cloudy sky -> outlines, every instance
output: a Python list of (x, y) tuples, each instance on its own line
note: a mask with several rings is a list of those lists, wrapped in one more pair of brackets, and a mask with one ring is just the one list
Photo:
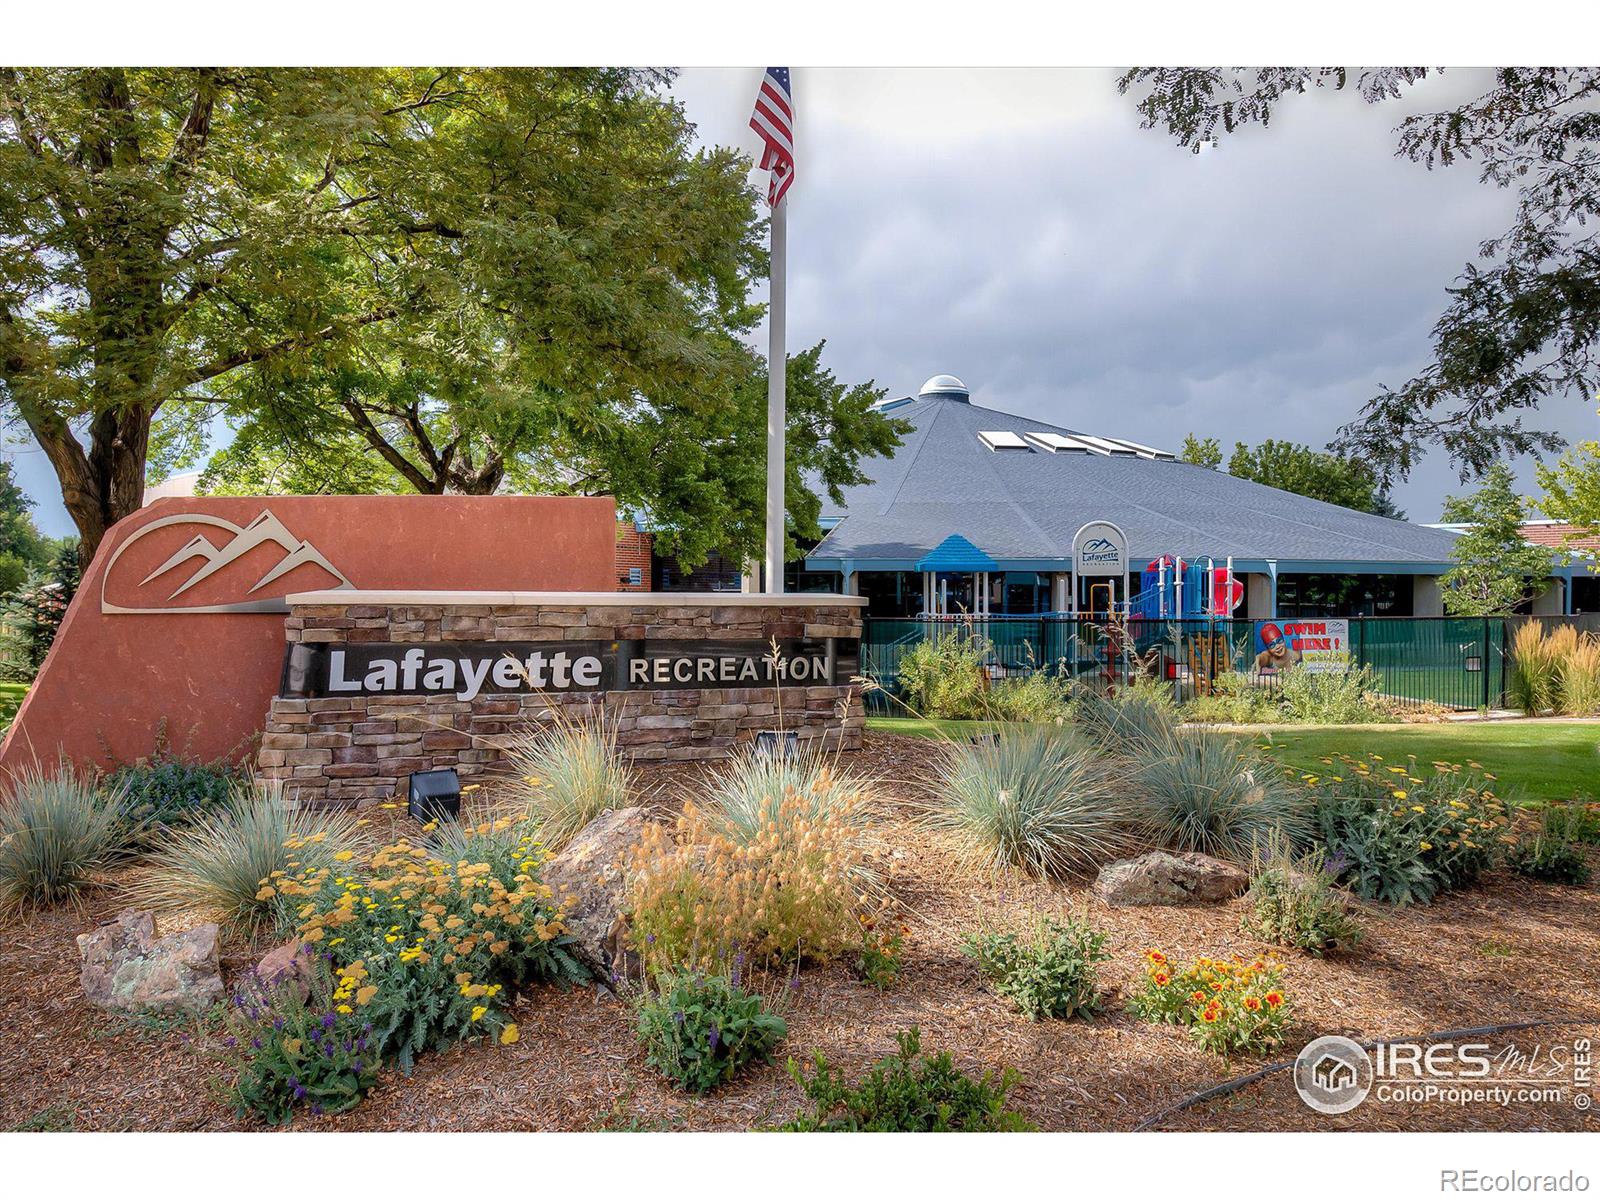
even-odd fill
[[(1481, 91), (1485, 73), (1458, 69), (1396, 101), (1368, 107), (1352, 94), (1313, 95), (1284, 107), (1268, 130), (1252, 129), (1197, 157), (1139, 126), (1130, 101), (1115, 93), (1115, 72), (1085, 69), (797, 69), (800, 163), (790, 202), (790, 347), (828, 339), (827, 364), (846, 381), (873, 380), (900, 396), (941, 371), (964, 378), (978, 403), (1100, 433), (1175, 448), (1187, 431), (1252, 442), (1272, 437), (1322, 445), (1382, 383), (1400, 385), (1422, 365), (1447, 286), (1482, 238), (1502, 231), (1511, 211), (1511, 195), (1480, 185), (1469, 167), (1433, 172), (1393, 157), (1394, 127), (1405, 115)], [(696, 68), (683, 72), (674, 88), (704, 140), (757, 149), (746, 123), (760, 70)], [(1414, 520), (1437, 520), (1442, 497), (1460, 486), (1447, 462), (1426, 461), (1395, 497)], [(37, 449), (9, 448), (47, 530), (70, 531), (50, 469)], [(1542, 421), (1570, 438), (1595, 436), (1591, 406), (1575, 401), (1543, 412)]]

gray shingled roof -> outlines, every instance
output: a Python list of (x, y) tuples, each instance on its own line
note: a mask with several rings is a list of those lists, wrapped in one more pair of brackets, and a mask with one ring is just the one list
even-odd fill
[[(846, 489), (843, 508), (823, 496), (822, 517), (844, 518), (808, 556), (818, 567), (839, 560), (916, 560), (952, 534), (961, 534), (997, 560), (1070, 560), (1073, 533), (1088, 519), (1108, 519), (1118, 524), (1129, 537), (1131, 561), (1144, 562), (1163, 553), (1279, 562), (1374, 564), (1449, 566), (1454, 533), (1363, 513), (1299, 496), (1210, 469), (1172, 461), (1027, 450), (990, 450), (977, 437), (981, 430), (1069, 434), (1078, 432), (945, 397), (923, 396), (893, 407), (893, 415), (914, 425), (893, 457), (865, 460), (861, 469), (873, 482)], [(1131, 419), (1122, 431), (1094, 431), (1162, 447), (1173, 440), (1173, 432), (1138, 427)]]

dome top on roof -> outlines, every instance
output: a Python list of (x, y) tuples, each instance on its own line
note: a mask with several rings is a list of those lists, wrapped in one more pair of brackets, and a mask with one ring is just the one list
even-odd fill
[(966, 385), (957, 377), (947, 374), (939, 374), (930, 378), (924, 383), (919, 391), (919, 398), (944, 398), (970, 402), (970, 392)]

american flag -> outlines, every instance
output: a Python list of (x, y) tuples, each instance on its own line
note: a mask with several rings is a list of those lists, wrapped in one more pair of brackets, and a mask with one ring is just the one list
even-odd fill
[(764, 139), (764, 151), (760, 165), (771, 172), (769, 187), (769, 204), (776, 209), (794, 179), (793, 111), (789, 69), (785, 67), (767, 67), (755, 104), (750, 126)]

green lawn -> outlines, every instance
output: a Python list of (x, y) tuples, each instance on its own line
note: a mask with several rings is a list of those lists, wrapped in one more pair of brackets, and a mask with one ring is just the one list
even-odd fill
[(1260, 734), (1259, 742), (1273, 759), (1311, 773), (1326, 769), (1322, 760), (1341, 754), (1355, 756), (1376, 753), (1397, 762), (1413, 755), (1424, 768), (1437, 760), (1465, 765), (1476, 761), (1512, 794), (1527, 800), (1567, 799), (1577, 793), (1600, 795), (1600, 725), (1521, 722), (1475, 722), (1444, 725), (1409, 725), (1380, 728), (1309, 727)]
[[(1424, 768), (1436, 760), (1457, 763), (1477, 762), (1510, 793), (1523, 800), (1566, 799), (1579, 792), (1600, 796), (1600, 724), (1535, 723), (1516, 721), (1350, 728), (1315, 726), (1259, 733), (1255, 738), (1273, 760), (1313, 774), (1327, 770), (1322, 760), (1344, 754), (1355, 756), (1376, 753), (1397, 764), (1413, 754)], [(870, 717), (866, 725), (870, 731), (927, 736), (945, 735), (960, 738), (989, 727), (988, 722), (924, 721), (907, 717)]]
[(30, 685), (23, 683), (0, 683), (0, 733), (8, 728)]

